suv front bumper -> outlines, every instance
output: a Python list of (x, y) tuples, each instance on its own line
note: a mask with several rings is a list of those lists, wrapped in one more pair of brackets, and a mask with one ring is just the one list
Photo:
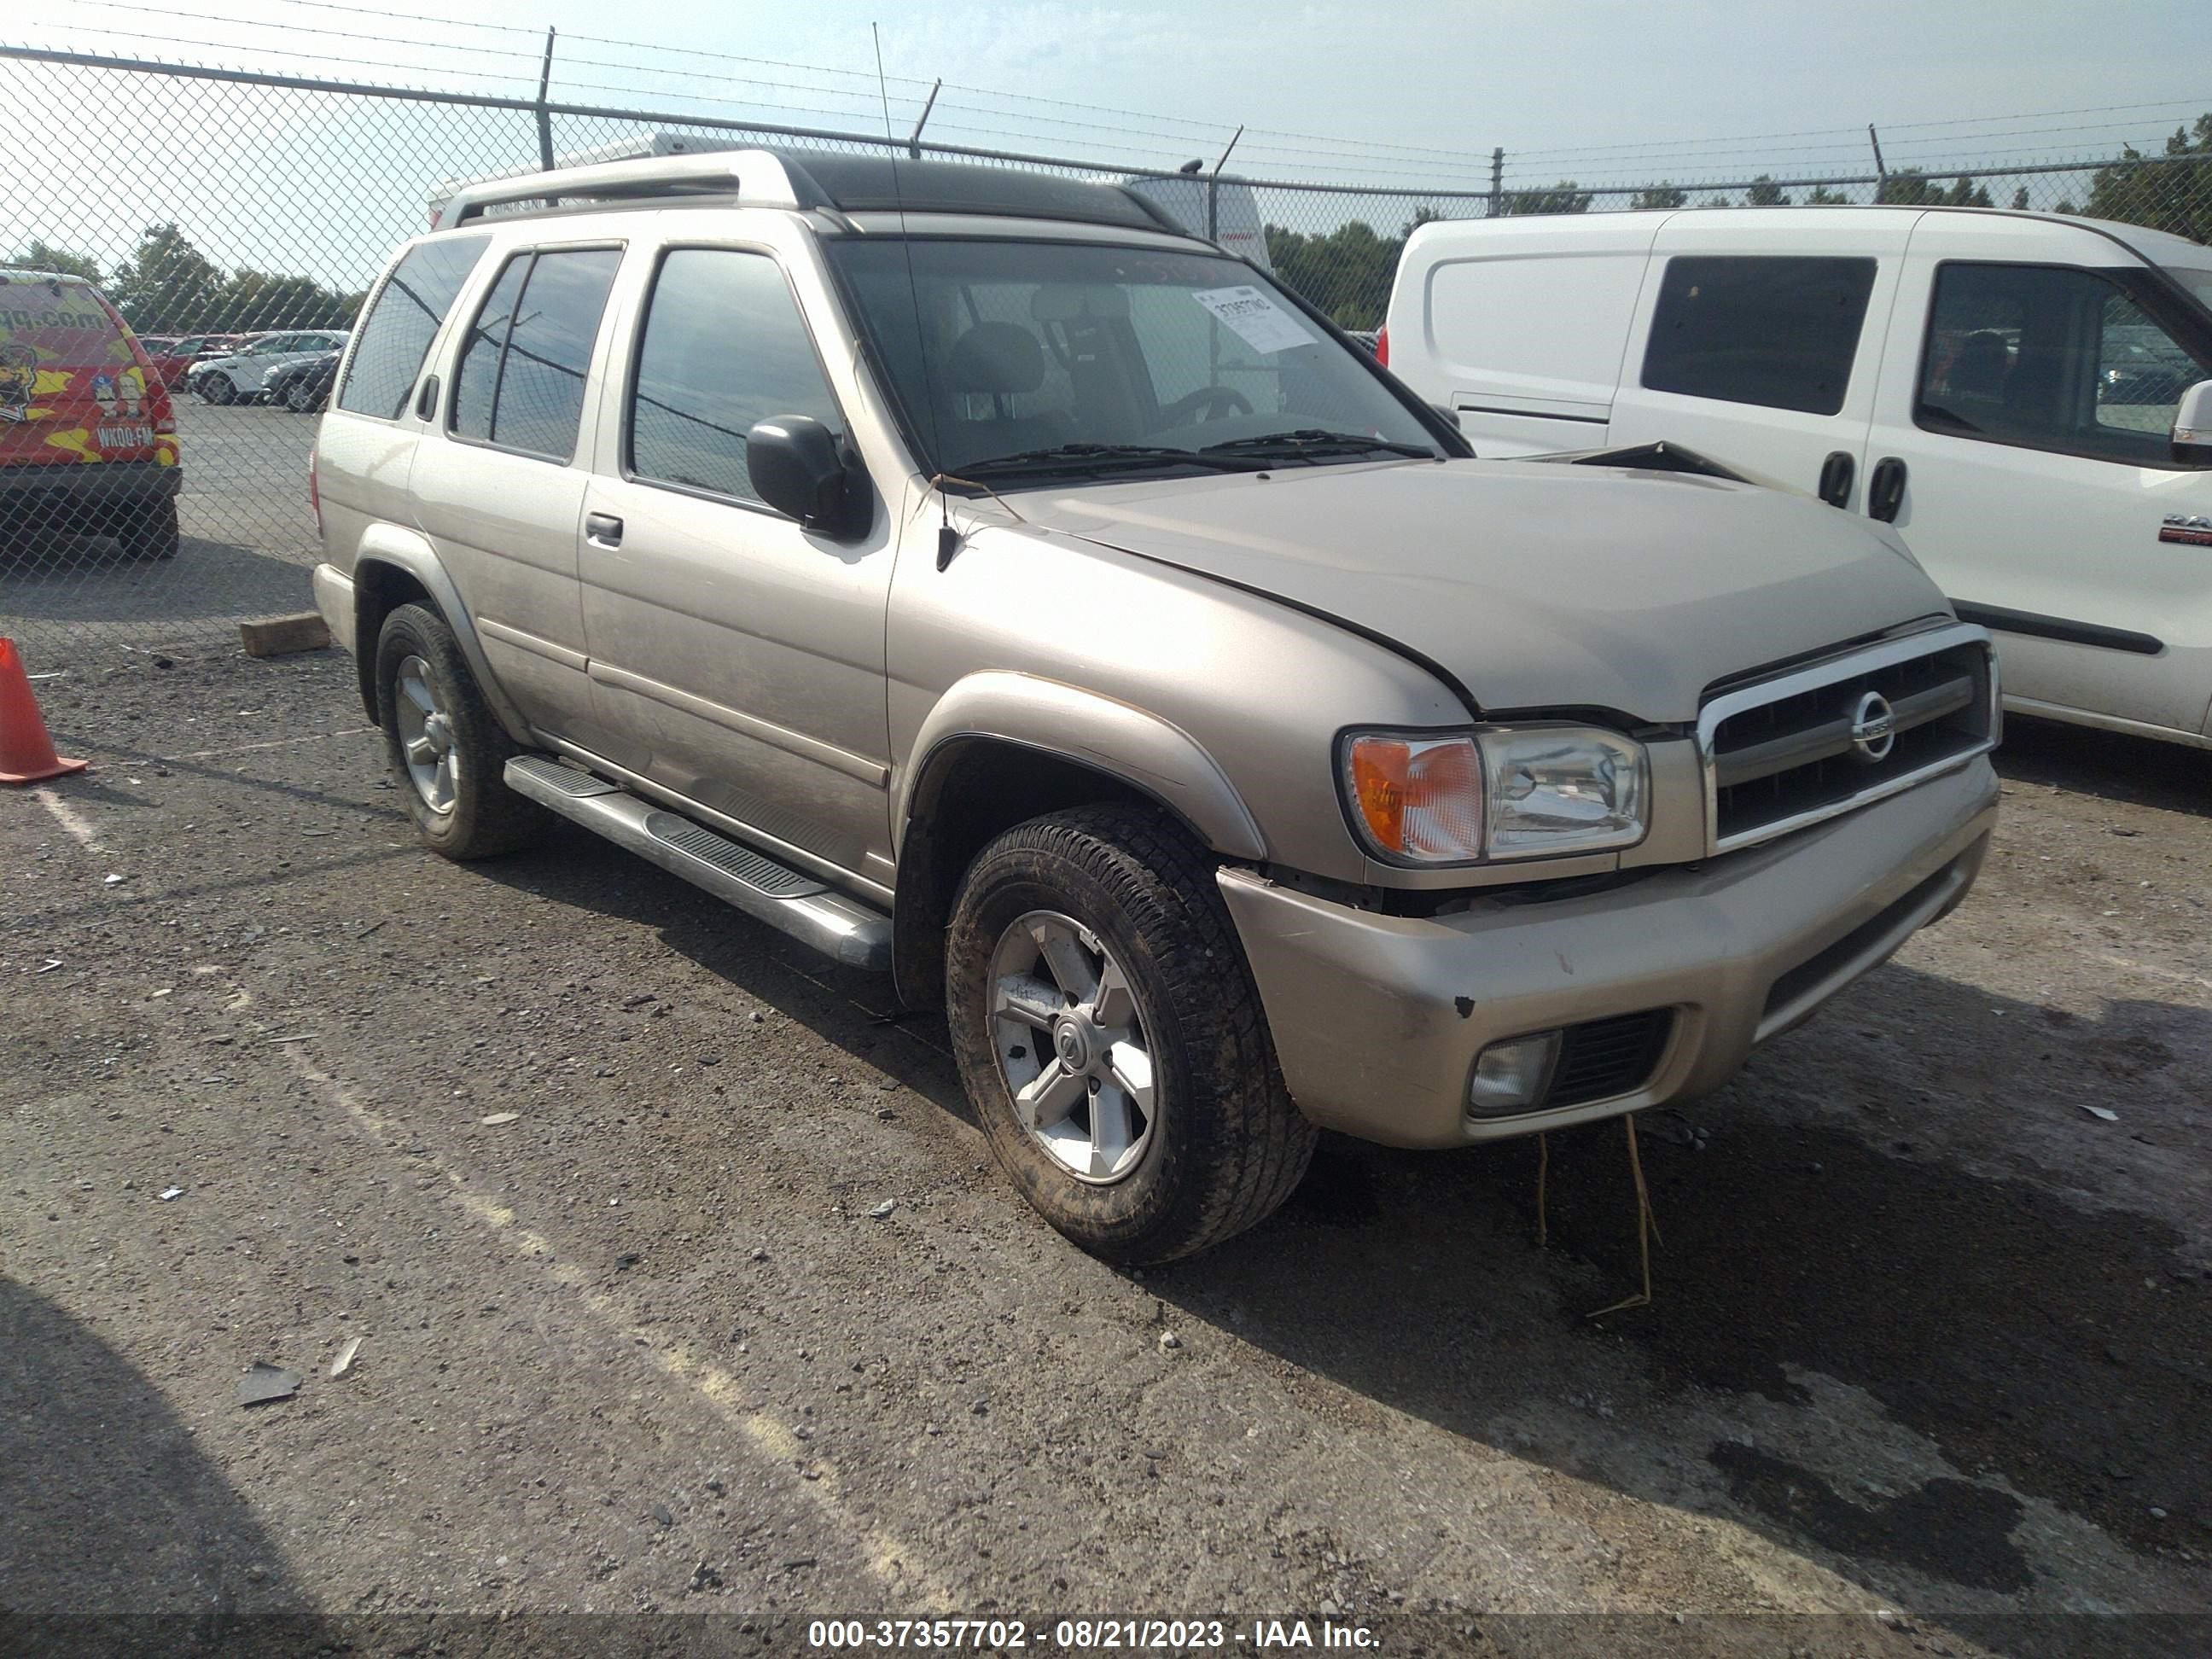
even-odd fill
[[(1760, 847), (1579, 896), (1516, 902), (1477, 896), (1470, 911), (1434, 919), (1391, 917), (1301, 894), (1241, 868), (1224, 867), (1218, 878), (1261, 996), (1288, 1090), (1303, 1112), (1320, 1126), (1394, 1146), (1438, 1148), (1550, 1129), (1708, 1093), (1735, 1074), (1756, 1043), (1790, 1028), (1965, 897), (1984, 856), (1998, 799), (1996, 776), (1986, 757), (1828, 823)], [(1504, 1039), (1653, 1010), (1672, 1011), (1671, 1027), (1640, 1085), (1600, 1098), (1495, 1118), (1471, 1119), (1465, 1110), (1472, 1066), (1483, 1048)]]

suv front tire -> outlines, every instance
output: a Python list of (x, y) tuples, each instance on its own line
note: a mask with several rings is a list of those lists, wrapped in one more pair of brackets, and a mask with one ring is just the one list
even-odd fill
[(958, 1066), (997, 1157), (1024, 1195), (1054, 1227), (1092, 1255), (1137, 1266), (1196, 1254), (1255, 1224), (1283, 1203), (1304, 1173), (1317, 1135), (1285, 1091), (1256, 991), (1206, 856), (1163, 811), (1106, 805), (1055, 813), (1014, 827), (985, 847), (963, 879), (946, 937), (947, 1009)]
[(520, 752), (493, 715), (450, 628), (434, 611), (412, 603), (397, 607), (386, 617), (378, 638), (375, 675), (379, 715), (394, 778), (422, 842), (447, 858), (463, 861), (509, 851), (533, 839), (551, 820), (543, 808), (507, 787), (502, 779), (506, 762)]

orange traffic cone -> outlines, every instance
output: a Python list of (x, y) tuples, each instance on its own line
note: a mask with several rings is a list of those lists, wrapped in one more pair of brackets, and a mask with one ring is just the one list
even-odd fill
[(0, 637), (0, 784), (23, 785), (85, 769), (89, 763), (81, 759), (63, 759), (56, 753), (13, 641)]

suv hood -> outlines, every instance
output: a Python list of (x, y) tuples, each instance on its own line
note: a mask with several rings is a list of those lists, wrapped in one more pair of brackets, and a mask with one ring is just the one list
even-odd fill
[(1605, 708), (1644, 722), (1690, 722), (1712, 682), (1948, 610), (1939, 590), (1888, 533), (1809, 499), (1707, 477), (1529, 462), (1458, 460), (1302, 467), (1151, 483), (1116, 483), (1023, 495), (1024, 516), (1044, 526), (1259, 592), (1392, 641), (1445, 669), (1486, 712)]

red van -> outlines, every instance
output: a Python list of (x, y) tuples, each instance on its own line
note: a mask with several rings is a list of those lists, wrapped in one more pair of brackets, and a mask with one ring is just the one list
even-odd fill
[(179, 546), (177, 499), (182, 481), (173, 407), (161, 376), (123, 319), (94, 286), (74, 276), (0, 270), (0, 541), (33, 546), (63, 534), (112, 536), (135, 558), (171, 558)]

